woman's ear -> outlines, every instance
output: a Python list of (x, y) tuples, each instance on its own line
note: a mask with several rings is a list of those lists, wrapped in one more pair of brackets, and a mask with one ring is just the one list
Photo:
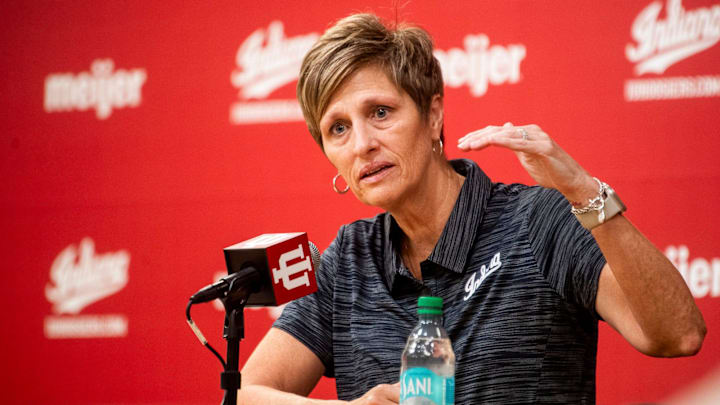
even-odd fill
[(429, 114), (429, 123), (433, 131), (433, 139), (440, 139), (441, 131), (442, 133), (444, 114), (443, 98), (441, 95), (437, 94), (432, 97), (430, 105)]

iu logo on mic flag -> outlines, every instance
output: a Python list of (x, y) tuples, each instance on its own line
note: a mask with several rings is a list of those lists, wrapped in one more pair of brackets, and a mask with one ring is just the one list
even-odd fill
[(317, 290), (316, 280), (307, 237), (306, 233), (297, 233), (295, 234), (286, 234), (288, 239), (267, 248), (267, 258), (272, 280), (272, 284), (277, 306), (309, 294)]
[(273, 283), (277, 284), (282, 280), (282, 285), (285, 289), (290, 290), (304, 286), (310, 286), (308, 274), (312, 270), (312, 266), (310, 256), (303, 252), (303, 248), (302, 244), (298, 244), (297, 248), (281, 254), (279, 258), (279, 264), (278, 268), (272, 267)]
[(284, 233), (280, 234), (264, 234), (224, 249), (229, 273), (237, 272), (242, 268), (250, 265), (255, 267), (262, 276), (261, 290), (249, 296), (248, 306), (258, 306), (279, 305), (315, 292), (317, 288), (313, 264), (306, 233)]

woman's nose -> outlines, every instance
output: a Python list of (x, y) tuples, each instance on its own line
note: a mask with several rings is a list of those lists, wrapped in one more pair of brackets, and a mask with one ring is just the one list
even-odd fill
[(369, 125), (362, 124), (353, 126), (354, 132), (354, 152), (359, 155), (365, 154), (374, 150), (377, 149), (378, 143), (376, 130)]

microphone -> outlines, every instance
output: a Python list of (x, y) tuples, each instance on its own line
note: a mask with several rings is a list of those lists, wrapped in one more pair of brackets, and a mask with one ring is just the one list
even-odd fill
[(224, 253), (228, 271), (228, 275), (216, 282), (201, 289), (189, 299), (193, 304), (207, 302), (219, 298), (247, 297), (246, 306), (277, 306), (315, 292), (317, 288), (314, 270), (320, 267), (320, 253), (316, 246), (308, 240), (306, 233), (280, 233), (276, 234), (263, 234), (256, 237), (225, 248)]

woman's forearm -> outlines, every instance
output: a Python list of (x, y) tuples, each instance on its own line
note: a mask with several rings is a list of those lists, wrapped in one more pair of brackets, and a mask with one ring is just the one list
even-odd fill
[(238, 405), (329, 405), (338, 405), (345, 404), (345, 401), (333, 400), (326, 400), (312, 399), (304, 397), (291, 393), (284, 392), (270, 387), (258, 385), (250, 385), (242, 388), (238, 393)]

